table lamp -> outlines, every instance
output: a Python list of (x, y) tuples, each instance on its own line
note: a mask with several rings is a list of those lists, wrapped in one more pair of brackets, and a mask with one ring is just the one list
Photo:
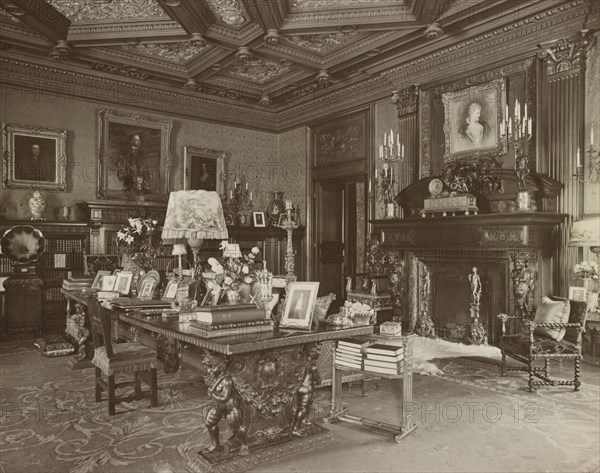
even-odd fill
[(199, 251), (204, 239), (215, 239), (224, 240), (228, 239), (228, 233), (225, 221), (221, 200), (217, 192), (201, 190), (183, 190), (170, 193), (162, 234), (163, 241), (174, 241), (186, 239), (193, 252), (194, 258), (194, 270), (199, 263)]
[(596, 255), (597, 260), (600, 259), (600, 217), (588, 217), (574, 223), (571, 232), (569, 244), (570, 247), (589, 247), (592, 253)]

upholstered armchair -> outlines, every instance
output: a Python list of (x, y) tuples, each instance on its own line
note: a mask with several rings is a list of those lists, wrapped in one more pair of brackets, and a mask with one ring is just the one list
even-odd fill
[[(502, 322), (502, 337), (500, 343), (502, 355), (501, 375), (505, 376), (507, 371), (524, 371), (529, 373), (529, 391), (533, 392), (534, 386), (574, 386), (574, 391), (578, 391), (580, 387), (580, 368), (582, 337), (587, 309), (586, 303), (557, 297), (551, 297), (547, 299), (555, 303), (561, 302), (568, 303), (568, 317), (566, 322), (543, 322), (539, 307), (535, 317), (533, 311), (529, 316), (500, 314), (498, 316)], [(574, 360), (574, 380), (562, 380), (550, 378), (550, 360)], [(517, 319), (521, 321), (524, 329), (521, 333), (507, 334), (506, 329), (507, 322), (511, 319)], [(506, 362), (507, 356), (527, 365), (526, 367), (506, 368)], [(534, 366), (537, 360), (544, 360), (544, 367)]]

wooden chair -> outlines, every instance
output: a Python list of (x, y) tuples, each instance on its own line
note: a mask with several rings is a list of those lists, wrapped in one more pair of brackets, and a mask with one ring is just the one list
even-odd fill
[[(569, 318), (567, 324), (555, 323), (537, 324), (533, 322), (533, 313), (530, 318), (517, 315), (498, 314), (498, 318), (502, 319), (502, 334), (500, 345), (502, 356), (501, 375), (505, 376), (507, 371), (523, 371), (529, 373), (529, 392), (533, 391), (534, 386), (574, 386), (574, 391), (578, 391), (581, 384), (579, 380), (580, 374), (581, 349), (587, 306), (585, 302), (571, 300)], [(550, 378), (550, 360), (574, 360), (574, 380), (562, 380)], [(566, 328), (565, 337), (560, 341), (533, 333), (536, 327), (543, 327), (551, 329)], [(516, 319), (522, 321), (526, 329), (521, 333), (506, 335), (506, 322), (510, 319)], [(527, 365), (527, 367), (506, 368), (506, 356), (508, 356)], [(535, 360), (544, 360), (544, 367), (534, 367)], [(566, 300), (558, 297), (550, 297), (553, 301)]]
[[(95, 367), (95, 402), (102, 402), (102, 391), (106, 391), (108, 396), (108, 409), (109, 415), (115, 415), (115, 407), (119, 402), (136, 400), (149, 397), (151, 401), (151, 407), (156, 407), (158, 403), (157, 394), (157, 352), (137, 342), (132, 342), (112, 344), (110, 313), (101, 306), (97, 299), (91, 299), (88, 307), (94, 346), (94, 356), (92, 362)], [(116, 397), (116, 390), (125, 386), (134, 386), (134, 394), (122, 397)], [(133, 374), (133, 380), (124, 382), (116, 383), (115, 376), (120, 374)], [(151, 389), (143, 392), (141, 387), (141, 380)], [(107, 379), (103, 379), (103, 374)]]

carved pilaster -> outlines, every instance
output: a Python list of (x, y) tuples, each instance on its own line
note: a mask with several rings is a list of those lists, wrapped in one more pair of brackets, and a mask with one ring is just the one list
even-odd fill
[(415, 327), (415, 333), (421, 336), (435, 336), (435, 329), (431, 314), (432, 299), (431, 276), (429, 269), (425, 264), (419, 264), (419, 307), (418, 318)]
[(547, 77), (558, 73), (567, 72), (579, 72), (585, 68), (585, 58), (586, 50), (589, 44), (588, 30), (581, 30), (581, 37), (575, 40), (561, 39), (551, 44), (542, 44), (537, 56), (544, 60)]
[(511, 273), (512, 287), (513, 289), (512, 294), (514, 302), (514, 307), (515, 315), (526, 318), (530, 318), (533, 316), (534, 308), (535, 278), (535, 273), (528, 268), (529, 259), (525, 253), (510, 255), (512, 268)]
[(394, 91), (391, 99), (392, 103), (396, 105), (398, 112), (398, 118), (401, 118), (407, 115), (413, 115), (417, 113), (417, 108), (419, 93), (419, 89), (417, 84), (416, 84), (400, 91)]

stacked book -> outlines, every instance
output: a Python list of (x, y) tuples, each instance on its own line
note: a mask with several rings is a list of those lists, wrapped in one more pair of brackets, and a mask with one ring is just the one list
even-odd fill
[(372, 344), (365, 349), (366, 357), (364, 361), (364, 371), (395, 375), (401, 375), (403, 371), (404, 350), (402, 346), (397, 346), (385, 344)]
[[(212, 338), (230, 336), (241, 336), (273, 330), (273, 325), (272, 321), (266, 318), (265, 310), (257, 308), (254, 304), (240, 305), (227, 305), (202, 307), (193, 314), (185, 314), (189, 322), (189, 329), (190, 333), (206, 338)], [(181, 318), (184, 314), (180, 314), (180, 322)]]
[(94, 276), (69, 276), (68, 278), (63, 280), (62, 288), (66, 290), (73, 291), (83, 291), (87, 289), (91, 288), (92, 284), (94, 280)]
[(363, 350), (372, 342), (358, 337), (356, 338), (343, 339), (338, 341), (335, 353), (335, 365), (342, 369), (353, 369), (360, 370), (362, 369), (363, 355)]

